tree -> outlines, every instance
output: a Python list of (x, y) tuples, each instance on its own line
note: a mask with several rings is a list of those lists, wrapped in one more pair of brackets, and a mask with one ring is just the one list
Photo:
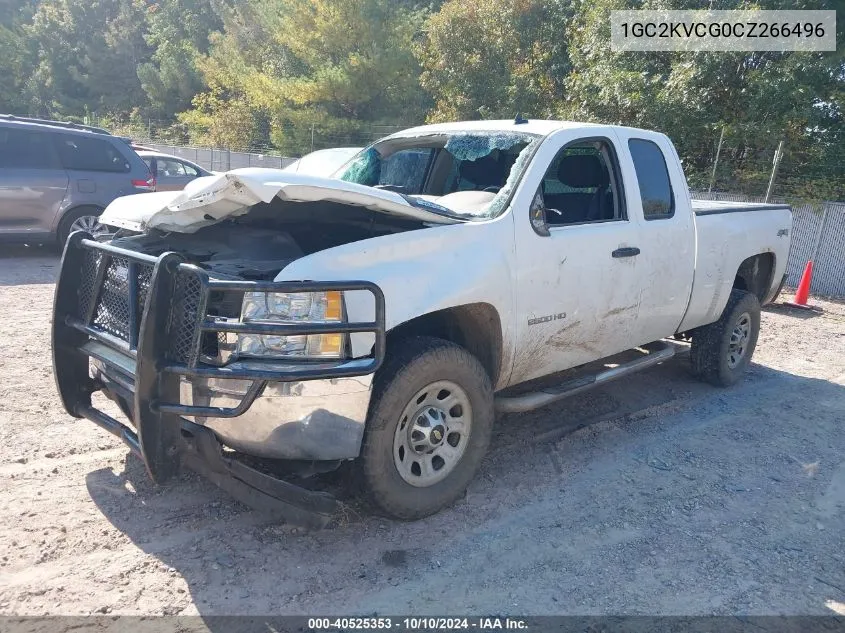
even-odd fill
[(564, 82), (570, 67), (565, 31), (572, 14), (569, 2), (564, 0), (479, 0), (472, 2), (449, 0), (426, 22), (426, 39), (416, 50), (424, 68), (420, 81), (435, 99), (435, 107), (428, 117), (432, 120), (449, 120), (497, 117), (508, 118), (520, 113), (536, 117), (549, 117), (565, 96)]
[(145, 100), (136, 72), (137, 66), (148, 58), (150, 52), (143, 38), (143, 28), (146, 6), (143, 0), (44, 0), (39, 4), (31, 22), (23, 30), (38, 54), (31, 78), (27, 82), (26, 92), (32, 103), (32, 108), (40, 114), (61, 116), (78, 115), (84, 111), (127, 112)]
[(756, 8), (779, 9), (836, 9), (839, 14), (837, 40), (845, 38), (844, 0), (445, 0), (44, 0), (3, 0), (0, 4), (0, 111), (78, 119), (91, 112), (125, 134), (147, 128), (149, 118), (167, 121), (169, 137), (237, 148), (267, 145), (293, 155), (315, 147), (364, 144), (394, 126), (434, 120), (524, 116), (586, 120), (658, 129), (673, 137), (693, 187), (708, 186), (719, 135), (725, 133), (716, 179), (716, 187), (758, 194), (765, 190), (775, 148), (782, 139), (786, 148), (774, 194), (841, 199), (845, 194), (845, 48), (829, 53), (731, 52), (613, 52), (609, 44), (609, 17), (612, 9)]
[(23, 93), (26, 70), (30, 60), (26, 46), (26, 41), (17, 25), (11, 19), (8, 26), (0, 24), (0, 111), (22, 114), (27, 114), (29, 110)]
[[(283, 151), (300, 152), (307, 149), (312, 126), (317, 126), (323, 134), (348, 135), (372, 123), (422, 120), (428, 102), (418, 83), (419, 69), (411, 45), (423, 22), (424, 13), (384, 0), (272, 0), (241, 3), (225, 20), (225, 34), (213, 42), (210, 54), (199, 66), (214, 98), (202, 98), (194, 103), (207, 119), (222, 116), (217, 106), (230, 99), (249, 106), (254, 112), (257, 127), (265, 120), (273, 143)], [(182, 120), (196, 122), (197, 116), (185, 115)]]
[[(725, 147), (717, 180), (724, 188), (758, 194), (763, 193), (770, 172), (773, 153), (781, 139), (788, 150), (782, 173), (789, 173), (788, 161), (808, 154), (823, 137), (841, 127), (842, 82), (845, 75), (841, 53), (753, 52), (613, 52), (609, 44), (610, 10), (630, 7), (625, 0), (580, 0), (569, 33), (572, 71), (567, 79), (568, 99), (557, 113), (563, 117), (656, 129), (667, 133), (675, 142), (693, 186), (706, 186), (713, 163), (715, 147), (721, 131), (725, 130)], [(834, 8), (834, 2), (801, 6), (806, 3), (785, 0), (768, 2), (766, 8)], [(653, 0), (638, 8), (699, 8), (697, 2)], [(752, 3), (739, 0), (716, 2), (713, 9), (753, 8)], [(837, 178), (842, 181), (842, 167)]]
[(151, 117), (166, 119), (173, 117), (178, 112), (188, 109), (194, 96), (208, 88), (197, 66), (199, 58), (208, 53), (213, 34), (223, 30), (222, 12), (229, 8), (222, 1), (210, 0), (162, 0), (150, 5), (147, 15), (146, 43), (154, 49), (150, 61), (139, 65), (137, 71), (141, 84), (149, 103), (146, 114)]

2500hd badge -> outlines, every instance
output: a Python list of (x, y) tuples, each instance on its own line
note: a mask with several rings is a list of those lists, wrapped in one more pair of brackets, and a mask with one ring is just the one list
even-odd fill
[(528, 325), (530, 326), (542, 323), (550, 322), (566, 318), (566, 312), (551, 315), (528, 319)]

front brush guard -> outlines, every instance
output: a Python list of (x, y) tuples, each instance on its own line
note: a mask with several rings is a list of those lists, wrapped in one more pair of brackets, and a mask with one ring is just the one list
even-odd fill
[[(268, 381), (289, 381), (365, 375), (375, 372), (383, 360), (385, 351), (384, 298), (380, 289), (370, 282), (254, 282), (211, 279), (204, 269), (187, 263), (175, 252), (155, 257), (91, 240), (91, 236), (79, 231), (71, 235), (65, 247), (55, 294), (52, 335), (53, 368), (58, 391), (65, 409), (75, 417), (86, 418), (122, 439), (141, 460), (153, 481), (161, 484), (175, 475), (181, 463), (198, 472), (250, 506), (276, 514), (295, 524), (321, 528), (335, 511), (337, 501), (325, 493), (309, 491), (249, 467), (233, 457), (227, 457), (212, 430), (187, 420), (183, 416), (235, 417), (246, 411)], [(249, 368), (232, 368), (204, 365), (198, 358), (203, 332), (253, 333), (271, 335), (372, 332), (376, 337), (371, 359), (297, 366), (289, 363), (281, 371), (276, 364), (251, 363)], [(214, 290), (245, 292), (306, 292), (366, 290), (375, 298), (375, 319), (371, 322), (335, 323), (257, 324), (209, 318), (206, 314), (209, 295)], [(254, 380), (253, 385), (238, 406), (227, 410), (180, 404), (179, 389), (183, 375)], [(115, 258), (127, 262), (128, 314), (127, 340), (120, 338), (97, 326), (98, 305), (109, 267)], [(179, 321), (172, 313), (182, 298), (176, 294), (177, 275), (191, 275), (200, 288), (189, 351), (180, 362), (169, 353)], [(103, 389), (119, 395), (130, 407), (135, 430), (92, 406), (91, 394)], [(125, 379), (118, 385), (95, 380), (88, 375), (90, 358), (100, 360), (95, 349), (107, 349), (120, 359), (118, 365)], [(153, 268), (143, 306), (138, 300), (138, 269), (144, 266)], [(91, 296), (87, 304), (81, 300), (83, 289)], [(95, 270), (88, 278), (83, 278), (83, 270)]]

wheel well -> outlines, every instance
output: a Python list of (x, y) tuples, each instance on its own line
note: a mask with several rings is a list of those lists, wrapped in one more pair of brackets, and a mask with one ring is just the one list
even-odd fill
[(773, 253), (761, 253), (748, 258), (741, 263), (735, 277), (733, 288), (749, 291), (757, 297), (761, 304), (764, 302), (772, 281), (775, 267), (775, 259)]
[(387, 333), (387, 343), (388, 351), (402, 339), (414, 336), (431, 336), (448, 340), (462, 346), (475, 356), (483, 365), (493, 384), (497, 382), (501, 368), (502, 340), (501, 322), (498, 313), (494, 307), (485, 303), (473, 303), (429, 313), (404, 322)]
[(98, 216), (104, 211), (104, 207), (94, 204), (79, 204), (64, 211), (59, 217), (56, 225), (57, 227), (69, 217), (73, 214), (81, 210), (88, 209), (95, 210)]
[(105, 210), (102, 206), (95, 204), (79, 204), (70, 208), (69, 208), (61, 215), (61, 219), (66, 217), (73, 213), (83, 209), (91, 209), (97, 211), (99, 215)]
[(89, 209), (95, 211), (98, 216), (104, 211), (103, 207), (96, 204), (79, 204), (64, 211), (57, 219), (54, 230), (56, 237), (61, 238), (62, 231), (66, 228), (66, 223), (71, 216), (81, 210), (85, 210)]

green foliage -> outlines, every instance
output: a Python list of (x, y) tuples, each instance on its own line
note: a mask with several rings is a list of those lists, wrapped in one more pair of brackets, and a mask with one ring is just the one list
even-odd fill
[(0, 111), (80, 120), (87, 115), (124, 134), (242, 149), (259, 146), (297, 155), (316, 147), (364, 144), (389, 128), (439, 120), (531, 116), (617, 123), (661, 130), (675, 141), (692, 187), (709, 187), (720, 134), (724, 134), (714, 187), (758, 195), (766, 189), (776, 145), (783, 139), (786, 149), (774, 193), (796, 197), (845, 199), (845, 47), (834, 53), (614, 53), (609, 46), (609, 11), (624, 8), (698, 8), (837, 9), (839, 43), (845, 39), (845, 0), (376, 0), (4, 0), (0, 5)]
[(145, 98), (136, 72), (138, 63), (147, 58), (149, 51), (139, 24), (143, 24), (146, 5), (143, 0), (98, 0), (82, 2), (78, 0), (46, 0), (40, 3), (30, 23), (23, 28), (38, 54), (26, 90), (31, 110), (43, 115), (69, 115), (91, 110), (101, 110), (109, 112), (128, 111)]
[(435, 99), (435, 106), (429, 116), (430, 120), (445, 120), (512, 117), (519, 112), (529, 113), (536, 117), (549, 117), (564, 97), (564, 80), (569, 71), (569, 54), (563, 33), (572, 15), (570, 3), (562, 0), (449, 0), (426, 22), (426, 38), (416, 49), (424, 68), (420, 81)]
[(212, 34), (223, 29), (220, 12), (225, 5), (218, 5), (212, 0), (167, 0), (150, 5), (147, 15), (147, 28), (146, 41), (154, 50), (149, 61), (138, 65), (137, 74), (149, 102), (146, 114), (158, 118), (168, 118), (181, 111), (190, 108), (193, 97), (207, 87), (197, 66), (199, 56), (207, 54)]
[(194, 100), (194, 112), (182, 115), (181, 120), (204, 131), (229, 118), (229, 102), (254, 113), (249, 134), (243, 129), (239, 138), (263, 133), (261, 122), (266, 122), (267, 139), (283, 151), (298, 152), (308, 145), (312, 125), (333, 136), (355, 133), (364, 123), (423, 119), (428, 103), (418, 81), (420, 70), (412, 51), (412, 42), (423, 21), (423, 12), (384, 0), (267, 0), (240, 3), (226, 19), (226, 32), (212, 43), (210, 54), (198, 64), (209, 89)]
[[(695, 52), (615, 53), (609, 46), (609, 11), (629, 7), (624, 0), (581, 0), (569, 30), (572, 71), (567, 80), (568, 98), (557, 111), (563, 117), (656, 129), (667, 133), (675, 142), (692, 186), (707, 187), (719, 136), (724, 128), (724, 145), (716, 180), (718, 188), (757, 194), (764, 192), (771, 172), (774, 151), (781, 139), (785, 141), (784, 173), (794, 171), (796, 162), (814, 154), (820, 137), (827, 137), (835, 129), (842, 130), (842, 87), (845, 74), (841, 53)], [(845, 154), (840, 146), (835, 152), (839, 167), (831, 178), (804, 170), (806, 186), (800, 189), (792, 186), (787, 193), (801, 197), (835, 195), (845, 177)], [(638, 8), (701, 8), (697, 2), (647, 0)], [(802, 2), (767, 2), (765, 9), (834, 8), (834, 1), (801, 7)], [(715, 3), (713, 8), (726, 9), (752, 8), (758, 5), (740, 0), (725, 0)]]
[(257, 118), (255, 111), (242, 99), (223, 98), (222, 93), (215, 87), (209, 91), (196, 96), (193, 101), (194, 109), (179, 114), (179, 120), (189, 130), (194, 141), (199, 144), (234, 149), (245, 149), (256, 145)]
[(26, 111), (26, 102), (23, 93), (26, 62), (25, 40), (18, 28), (13, 25), (11, 27), (0, 25), (0, 65), (0, 111), (9, 112)]

